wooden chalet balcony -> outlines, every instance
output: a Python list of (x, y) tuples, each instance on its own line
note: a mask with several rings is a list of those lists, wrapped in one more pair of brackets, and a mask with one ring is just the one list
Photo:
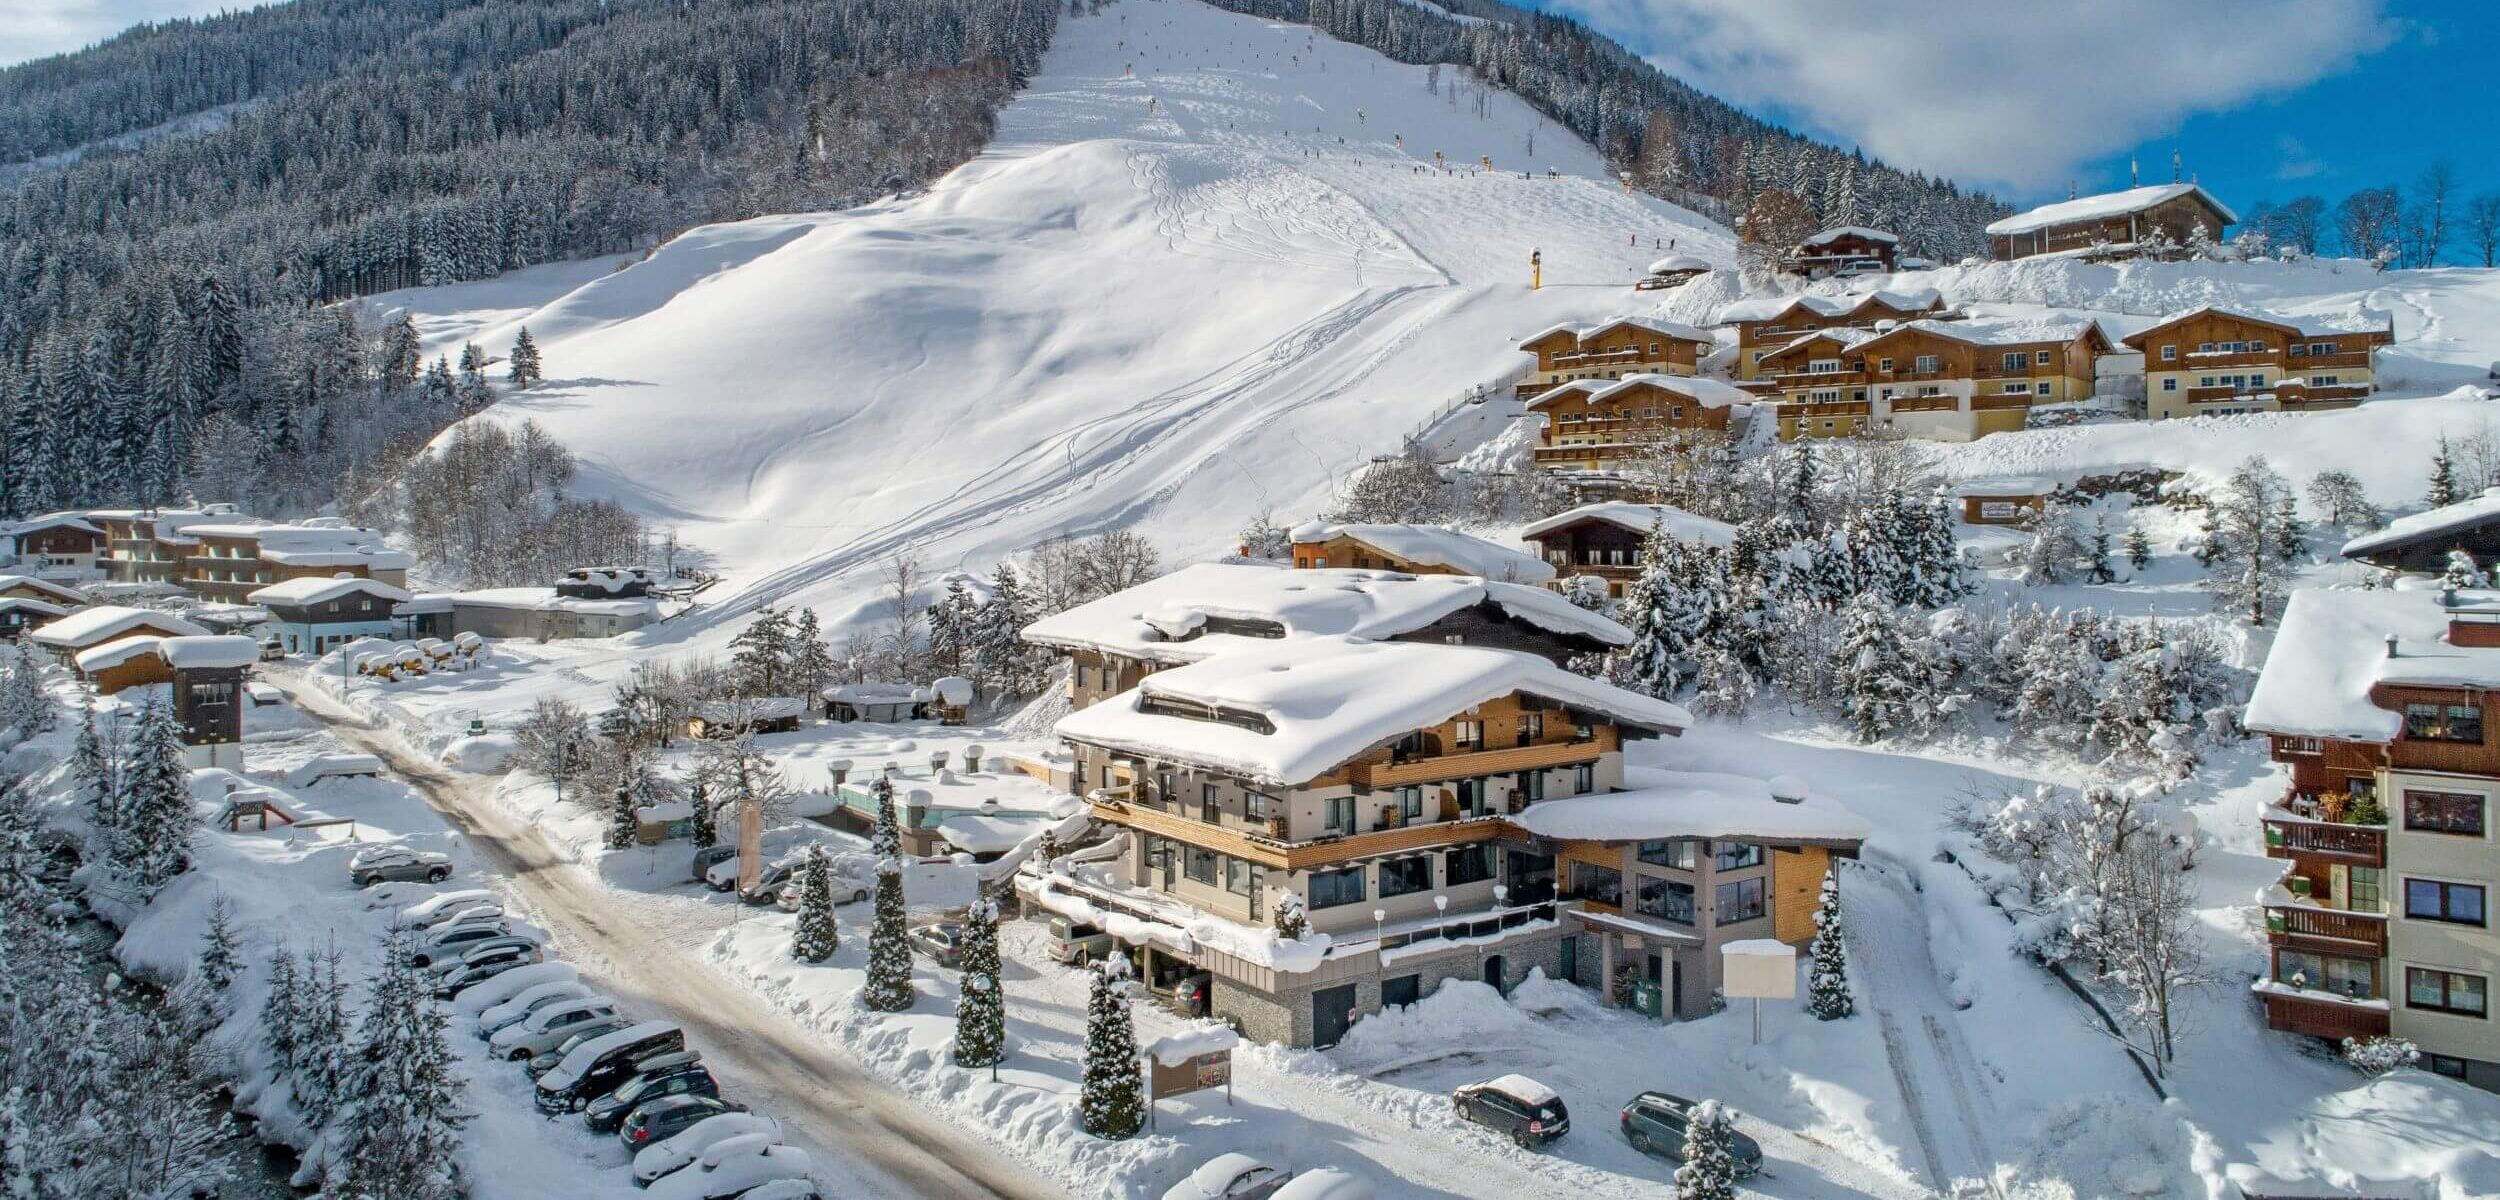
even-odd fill
[(2270, 400), (2273, 396), (2272, 385), (2263, 388), (2243, 390), (2226, 384), (2210, 387), (2190, 387), (2185, 390), (2186, 399), (2192, 403), (2240, 402)]
[(2368, 368), (2372, 366), (2372, 354), (2354, 351), (2353, 353), (2313, 354), (2282, 359), (2288, 364), (2287, 369), (2304, 371), (2311, 370), (2350, 368)]
[(1559, 383), (1552, 382), (1544, 383), (1532, 383), (1522, 382), (1514, 386), (1514, 398), (1525, 401), (1558, 387)]
[(2026, 409), (2032, 406), (2035, 398), (2030, 395), (2018, 393), (1975, 394), (1971, 406), (1974, 411), (1984, 411)]
[(2355, 1004), (2324, 997), (2313, 998), (2309, 995), (2265, 992), (2260, 994), (2266, 1010), (2268, 1028), (2276, 1031), (2337, 1040), (2383, 1036), (2389, 1031), (2389, 1013), (2385, 1007)]
[(1358, 787), (1387, 788), (1446, 780), (1514, 773), (1522, 771), (1596, 762), (1602, 753), (1614, 748), (1609, 733), (1590, 740), (1539, 744), (1428, 756), (1401, 762), (1355, 764), (1349, 771), (1349, 780)]
[(1669, 360), (1648, 358), (1639, 348), (1621, 350), (1555, 355), (1552, 370), (1570, 370), (1633, 364), (1656, 361), (1664, 368)]
[(1293, 842), (1284, 839), (1285, 825), (1281, 817), (1268, 822), (1265, 833), (1209, 823), (1123, 800), (1106, 797), (1094, 800), (1090, 807), (1095, 818), (1270, 867), (1291, 870), (1408, 850), (1467, 844), (1514, 836), (1514, 827), (1494, 816), (1435, 822), (1420, 822), (1393, 828)]
[(1961, 397), (1948, 396), (1903, 396), (1891, 398), (1887, 403), (1890, 410), (1895, 413), (1961, 411)]
[[(2267, 350), (2254, 350), (2231, 352), (2199, 352), (2190, 350), (2183, 353), (2180, 361), (2200, 369), (2273, 366), (2286, 360), (2281, 347)], [(2152, 364), (2153, 369), (2159, 369), (2158, 364)]]
[(2269, 904), (2265, 909), (2270, 945), (2347, 953), (2363, 951), (2374, 957), (2383, 956), (2386, 946), (2387, 920), (2381, 915), (2350, 912), (2305, 903)]
[(1865, 401), (1806, 402), (1783, 402), (1778, 406), (1777, 415), (1785, 419), (1804, 419), (1834, 417), (1866, 417), (1871, 415), (1871, 404)]
[(2323, 822), (2292, 816), (2266, 818), (2263, 823), (2268, 857), (2278, 858), (2313, 857), (2354, 865), (2382, 867), (2386, 864), (2384, 827)]
[(2336, 403), (2358, 401), (2367, 397), (2369, 393), (2369, 386), (2356, 384), (2313, 387), (2287, 384), (2279, 390), (2278, 395), (2286, 404), (2307, 403)]
[(1533, 452), (1534, 459), (1537, 463), (1580, 461), (1595, 459), (1607, 459), (1624, 456), (1630, 450), (1626, 443), (1608, 443), (1536, 447)]

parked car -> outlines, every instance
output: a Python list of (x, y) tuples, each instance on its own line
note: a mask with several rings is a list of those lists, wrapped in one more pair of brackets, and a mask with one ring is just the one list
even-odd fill
[(560, 978), (543, 983), (526, 986), (506, 1000), (485, 1009), (478, 1015), (478, 1038), (489, 1041), (498, 1032), (525, 1019), (547, 1005), (594, 997), (595, 993), (574, 978)]
[(1266, 1200), (1282, 1188), (1291, 1177), (1291, 1173), (1247, 1154), (1235, 1152), (1221, 1154), (1209, 1160), (1164, 1193), (1163, 1200)]
[(547, 1006), (523, 1021), (497, 1032), (489, 1042), (496, 1057), (524, 1062), (559, 1045), (576, 1034), (594, 1028), (618, 1029), (629, 1023), (618, 1012), (613, 1001), (603, 997), (573, 1000)]
[(960, 965), (963, 946), (963, 925), (951, 921), (925, 924), (911, 929), (907, 934), (907, 941), (912, 949), (929, 957), (940, 966), (954, 968)]
[(1334, 1168), (1323, 1167), (1315, 1169), (1295, 1178), (1273, 1195), (1272, 1200), (1374, 1200), (1375, 1192), (1369, 1184), (1358, 1177)]
[(651, 1100), (679, 1095), (718, 1096), (718, 1082), (694, 1051), (686, 1051), (645, 1062), (636, 1074), (605, 1095), (593, 1099), (584, 1110), (585, 1121), (594, 1132), (613, 1132), (634, 1107)]
[(609, 1031), (603, 1032), (594, 1030), (580, 1032), (570, 1036), (550, 1050), (533, 1056), (525, 1064), (525, 1072), (534, 1080), (542, 1077), (559, 1065), (572, 1050), (606, 1035)]
[[(866, 901), (872, 893), (872, 884), (844, 876), (836, 872), (831, 877), (831, 898), (836, 907)], [(784, 911), (795, 912), (800, 901), (800, 889), (797, 885), (797, 879), (794, 874), (776, 893), (775, 904)]]
[(473, 946), (491, 939), (515, 936), (504, 920), (499, 919), (463, 923), (435, 928), (414, 941), (408, 953), (409, 962), (413, 967), (426, 968), (447, 957), (457, 957)]
[[(720, 843), (711, 846), (697, 848), (693, 853), (691, 861), (691, 878), (696, 882), (712, 887), (711, 870), (724, 862), (734, 864), (739, 850), (735, 844)], [(728, 890), (723, 885), (713, 890)]]
[(578, 970), (571, 964), (558, 961), (550, 961), (530, 965), (505, 974), (487, 984), (472, 989), (452, 1004), (452, 1011), (474, 1019), (533, 989), (546, 985), (578, 982)]
[(1049, 936), (1048, 952), (1054, 960), (1081, 966), (1112, 953), (1117, 949), (1116, 940), (1097, 926), (1062, 915), (1052, 915), (1046, 923)]
[(1451, 1099), (1460, 1118), (1485, 1126), (1505, 1136), (1523, 1148), (1534, 1148), (1563, 1136), (1570, 1129), (1567, 1110), (1559, 1095), (1547, 1086), (1523, 1075), (1512, 1074), (1456, 1088)]
[(779, 1123), (770, 1117), (751, 1113), (727, 1113), (699, 1121), (679, 1133), (636, 1152), (633, 1165), (633, 1175), (637, 1186), (648, 1186), (652, 1181), (699, 1160), (714, 1147), (741, 1138), (754, 1138), (756, 1146), (778, 1144), (780, 1133)]
[(717, 1097), (682, 1093), (643, 1101), (625, 1115), (617, 1129), (619, 1141), (631, 1152), (652, 1148), (716, 1116), (744, 1111), (741, 1106)]
[(767, 1183), (738, 1195), (738, 1200), (826, 1200), (813, 1183), (805, 1179), (784, 1179)]
[(446, 953), (421, 968), (439, 978), (454, 973), (476, 961), (483, 961), (501, 952), (514, 951), (538, 951), (540, 948), (536, 938), (511, 934), (503, 934), (478, 940), (456, 948), (456, 953)]
[(356, 887), (362, 888), (386, 881), (421, 880), (435, 884), (448, 879), (452, 872), (451, 858), (445, 854), (392, 845), (368, 847), (357, 852), (351, 859), (349, 866), (350, 878)]
[(783, 890), (795, 881), (799, 862), (793, 859), (764, 867), (754, 884), (738, 891), (739, 899), (746, 904), (759, 906), (775, 903)]
[[(1643, 1091), (1626, 1104), (1621, 1113), (1621, 1133), (1635, 1149), (1679, 1162), (1683, 1159), (1686, 1133), (1694, 1101), (1659, 1091)], [(1730, 1151), (1740, 1178), (1754, 1176), (1762, 1166), (1763, 1156), (1759, 1145), (1749, 1136), (1730, 1129)]]
[(506, 972), (538, 962), (543, 955), (533, 946), (526, 948), (502, 947), (491, 951), (474, 953), (449, 970), (438, 975), (433, 995), (438, 999), (453, 999), (469, 988), (488, 981)]
[(806, 1180), (814, 1167), (807, 1153), (794, 1147), (775, 1145), (710, 1164), (698, 1163), (675, 1172), (651, 1184), (649, 1194), (656, 1200), (731, 1200), (775, 1181)]
[(580, 1111), (590, 1100), (613, 1089), (639, 1071), (644, 1060), (685, 1050), (683, 1031), (672, 1022), (650, 1020), (576, 1046), (556, 1066), (538, 1078), (535, 1099), (541, 1111), (552, 1113)]

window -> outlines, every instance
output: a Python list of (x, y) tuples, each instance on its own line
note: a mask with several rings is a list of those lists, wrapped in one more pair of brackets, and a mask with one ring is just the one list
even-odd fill
[(2166, 392), (2174, 392), (2178, 390), (2178, 380), (2176, 376), (2169, 376), (2162, 380), (2162, 390)]
[(1220, 822), (1221, 812), (1218, 796), (1218, 789), (1214, 783), (1202, 784), (1200, 819), (1208, 823)]
[(2025, 367), (2026, 357), (2022, 351), (2002, 353), (2001, 358), (2001, 369), (2009, 372), (2020, 371)]
[(2203, 354), (2215, 352), (2215, 344), (2210, 342), (2198, 343), (2197, 353)]
[(1156, 775), (1155, 788), (1152, 798), (1159, 803), (1170, 803), (1176, 800), (1176, 794), (1173, 773), (1166, 771)]
[(2354, 911), (2377, 913), (2384, 912), (2383, 873), (2380, 868), (2364, 867), (2352, 867), (2348, 869), (2347, 888), (2347, 904)]
[(1244, 790), (1246, 816), (1252, 821), (1265, 821), (1280, 810), (1276, 798), (1261, 792)]
[(2042, 396), (2048, 396), (2051, 392), (2051, 385), (2047, 382), (2043, 381), (2036, 384), (2034, 389), (2035, 395)]
[(2334, 342), (2309, 342), (2309, 350), (2312, 355), (2332, 355), (2337, 351)]
[(2376, 960), (2328, 956), (2301, 951), (2286, 950), (2276, 953), (2274, 981), (2290, 986), (2311, 990), (2324, 991), (2354, 998), (2370, 998), (2379, 995), (2376, 976), (2377, 966)]
[(1716, 923), (1722, 926), (1760, 918), (1765, 914), (1765, 880), (1757, 877), (1719, 885), (1716, 889)]
[(1403, 819), (1411, 821), (1421, 818), (1423, 810), (1422, 787), (1410, 785), (1397, 788), (1396, 794), (1399, 811)]
[(1515, 780), (1515, 792), (1518, 803), (1522, 805), (1542, 800), (1544, 796), (1544, 781), (1542, 772), (1532, 770), (1518, 773)]
[(2041, 366), (2051, 365), (2052, 357), (2052, 352), (2048, 350), (2039, 350), (2034, 352), (2034, 364)]
[(2407, 703), (2405, 710), (2405, 736), (2416, 739), (2472, 743), (2483, 742), (2481, 707), (2474, 705), (2444, 705), (2429, 703)]
[(1194, 846), (1186, 846), (1183, 855), (1183, 867), (1185, 876), (1193, 882), (1209, 885), (1217, 884), (1219, 867), (1218, 860), (1220, 856), (1210, 850)]
[(1224, 869), (1224, 885), (1227, 892), (1240, 895), (1249, 895), (1252, 885), (1252, 874), (1256, 867), (1244, 860), (1227, 856), (1223, 859)]
[(1420, 855), (1406, 858), (1384, 861), (1379, 866), (1379, 896), (1385, 898), (1429, 890), (1432, 886), (1431, 857)]
[(1643, 863), (1688, 871), (1696, 869), (1699, 843), (1691, 838), (1640, 842), (1636, 850), (1636, 857)]
[(2425, 1056), (2428, 1069), (2434, 1074), (2462, 1080), (2467, 1077), (2467, 1064), (2465, 1059), (2446, 1055), (2430, 1054)]
[(1075, 793), (1081, 796), (1087, 794), (1087, 769), (1084, 763), (1080, 761), (1072, 767), (1072, 786)]
[(2487, 1016), (2487, 978), (2480, 976), (2439, 969), (2407, 966), (2406, 971), (2406, 1004), (2411, 1008), (2478, 1018)]
[(2006, 394), (2023, 395), (2028, 393), (2031, 385), (2021, 380), (2010, 380), (2003, 383), (2001, 390)]
[(1669, 418), (1673, 421), (1681, 421), (1684, 417), (1684, 407), (1680, 404), (1669, 406)]
[(1636, 908), (1639, 913), (1685, 925), (1693, 925), (1695, 916), (1695, 893), (1690, 885), (1654, 877), (1639, 878)]
[(2177, 361), (2177, 345), (2164, 345), (2160, 347), (2159, 358), (2163, 361)]
[(1517, 729), (1518, 745), (1527, 746), (1542, 740), (1544, 733), (1544, 720), (1542, 712), (1525, 712), (1518, 718)]
[(1324, 828), (1326, 832), (1339, 834), (1352, 833), (1354, 825), (1354, 801), (1352, 796), (1330, 797), (1324, 801)]
[(1894, 370), (1894, 360), (1889, 357), (1884, 357), (1879, 359), (1879, 368), (1882, 372), (1889, 373)]
[(1384, 1008), (1402, 1007), (1414, 1004), (1420, 999), (1420, 974), (1410, 974), (1384, 979), (1381, 984), (1381, 1001)]
[(1940, 367), (1940, 359), (1938, 355), (1917, 355), (1913, 361), (1913, 371), (1921, 373), (1928, 373), (1937, 371)]
[(1454, 723), (1454, 743), (1461, 751), (1477, 751), (1484, 749), (1484, 729), (1483, 722), (1476, 720), (1459, 720)]
[(1446, 850), (1444, 857), (1445, 886), (1452, 887), (1488, 880), (1494, 877), (1494, 847), (1491, 842)]
[(2299, 343), (2294, 343), (2288, 346), (2288, 355), (2296, 358), (2305, 356), (2306, 350), (2305, 344)]
[(1711, 843), (1715, 870), (1724, 871), (1736, 870), (1759, 866), (1764, 860), (1762, 845), (1736, 842), (1719, 841)]
[(1309, 882), (1309, 908), (1316, 910), (1362, 902), (1365, 898), (1364, 870), (1360, 866), (1332, 871), (1312, 873)]
[(2307, 378), (2308, 385), (2314, 387), (2326, 387), (2339, 385), (2341, 377), (2334, 375), (2312, 375)]
[(1572, 863), (1573, 897), (1620, 908), (1622, 899), (1621, 871), (1584, 862)]
[(1462, 816), (1471, 817), (1482, 816), (1485, 812), (1485, 780), (1477, 778), (1456, 780), (1453, 785), (1459, 810)]
[(2408, 831), (2475, 836), (2480, 837), (2485, 831), (2485, 799), (2480, 794), (2433, 792), (2406, 790), (2403, 794), (2403, 828)]
[(2407, 918), (2481, 927), (2486, 924), (2485, 890), (2482, 886), (2408, 877), (2405, 881), (2405, 914)]

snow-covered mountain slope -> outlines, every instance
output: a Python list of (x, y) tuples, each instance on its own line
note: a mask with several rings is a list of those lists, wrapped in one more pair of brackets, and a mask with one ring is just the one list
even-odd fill
[[(1041, 73), (1008, 107), (991, 149), (923, 194), (837, 214), (790, 215), (691, 230), (629, 268), (594, 279), (528, 312), (497, 296), (396, 293), (374, 307), (411, 309), (440, 349), (470, 336), (498, 352), (523, 323), (543, 347), (550, 381), (494, 407), (487, 420), (537, 420), (583, 458), (585, 491), (616, 496), (720, 558), (735, 590), (714, 616), (792, 600), (840, 612), (872, 590), (880, 561), (906, 551), (934, 569), (981, 569), (1048, 534), (1136, 526), (1176, 558), (1219, 553), (1261, 505), (1283, 517), (1309, 514), (1337, 481), (1458, 395), (1513, 369), (1517, 339), (1549, 324), (1655, 309), (1626, 286), (1664, 246), (1727, 263), (1732, 237), (1692, 213), (1622, 189), (1593, 150), (1506, 93), (1457, 88), (1455, 69), (1429, 74), (1294, 26), (1231, 14), (1188, 0), (1133, 0), (1064, 21)], [(1529, 290), (1529, 255), (1539, 250), (1547, 287)]]

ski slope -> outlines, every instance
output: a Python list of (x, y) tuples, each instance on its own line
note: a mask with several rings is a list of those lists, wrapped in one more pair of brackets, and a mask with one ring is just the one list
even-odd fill
[[(1231, 14), (1188, 0), (1125, 0), (1094, 16), (1064, 18), (1038, 78), (1005, 109), (992, 147), (921, 194), (835, 214), (784, 215), (691, 230), (635, 264), (543, 296), (583, 275), (545, 269), (513, 284), (522, 301), (481, 284), (382, 296), (375, 309), (411, 311), (437, 352), (471, 337), (498, 353), (524, 323), (542, 347), (550, 379), (481, 419), (540, 422), (584, 461), (583, 492), (615, 497), (717, 557), (731, 585), (700, 621), (717, 622), (769, 602), (815, 604), (837, 623), (873, 590), (881, 562), (906, 552), (934, 570), (985, 570), (1050, 533), (1136, 527), (1176, 559), (1221, 553), (1262, 505), (1283, 519), (1319, 508), (1335, 482), (1465, 391), (1508, 379), (1518, 338), (1561, 320), (1595, 320), (1658, 307), (1627, 286), (1664, 246), (1729, 263), (1733, 238), (1692, 213), (1622, 189), (1594, 151), (1505, 92), (1477, 96), (1447, 67), (1433, 93), (1426, 73), (1299, 27)], [(1543, 252), (1545, 289), (1529, 290), (1530, 252)]]

